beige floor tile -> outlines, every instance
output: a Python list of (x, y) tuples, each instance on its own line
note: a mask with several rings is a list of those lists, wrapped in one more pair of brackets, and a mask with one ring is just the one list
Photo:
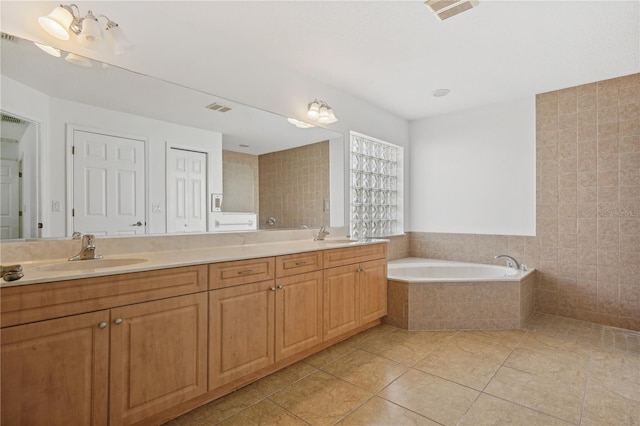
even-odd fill
[(367, 341), (376, 340), (381, 338), (388, 333), (397, 332), (403, 330), (396, 327), (384, 324), (382, 324), (375, 327), (366, 330), (348, 339), (347, 342), (352, 345), (356, 347), (362, 347)]
[(316, 425), (333, 425), (373, 395), (366, 391), (321, 371), (319, 371), (295, 383), (289, 387), (269, 397), (272, 401), (309, 423)]
[(427, 372), (432, 374), (481, 391), (489, 382), (501, 365), (500, 363), (476, 357), (474, 353), (465, 350), (456, 345), (445, 345), (444, 347), (437, 349), (415, 364), (414, 368)]
[(598, 349), (594, 351), (592, 358), (589, 380), (590, 384), (604, 388), (627, 399), (634, 400), (640, 402), (640, 356)]
[(174, 420), (181, 426), (208, 426), (228, 418), (242, 411), (265, 398), (253, 389), (247, 386), (198, 408)]
[(419, 426), (437, 426), (438, 424), (418, 414), (390, 402), (378, 397), (374, 397), (368, 401), (339, 423), (340, 426), (408, 426), (412, 425)]
[(475, 400), (480, 393), (476, 391), (420, 371), (412, 369), (377, 394), (383, 398), (416, 412), (437, 422), (447, 425), (454, 425), (460, 419)]
[(571, 424), (543, 413), (485, 394), (481, 394), (480, 396), (458, 424), (460, 426), (518, 425), (535, 426), (566, 426)]
[(406, 371), (408, 367), (390, 360), (358, 349), (335, 362), (325, 366), (322, 369), (327, 372), (364, 389), (375, 394)]
[(575, 424), (579, 423), (585, 389), (569, 385), (564, 383), (506, 367), (501, 367), (486, 388), (484, 392), (550, 415)]
[(266, 396), (272, 394), (301, 379), (317, 371), (316, 368), (304, 362), (299, 362), (292, 365), (259, 380), (250, 385), (254, 389)]
[(343, 357), (356, 349), (355, 347), (351, 345), (348, 340), (339, 343), (323, 350), (303, 360), (314, 367), (319, 368), (325, 365), (333, 362)]
[(249, 425), (256, 426), (265, 426), (269, 425), (278, 426), (303, 426), (307, 424), (305, 422), (268, 400), (264, 400), (252, 406), (224, 421), (219, 425), (226, 426), (245, 426)]
[(406, 365), (411, 366), (421, 359), (426, 355), (442, 345), (452, 334), (448, 332), (442, 332), (430, 335), (422, 333), (418, 334), (411, 332), (398, 332), (394, 333), (389, 333), (382, 338), (366, 342), (361, 348), (362, 349)]
[(513, 349), (519, 342), (521, 335), (505, 334), (501, 337), (493, 336), (487, 332), (480, 331), (478, 332), (463, 332), (451, 338), (446, 344), (447, 347), (455, 347), (462, 351), (467, 352), (475, 357), (496, 363), (502, 363), (509, 356)]
[(554, 353), (547, 351), (537, 351), (526, 349), (516, 348), (505, 362), (504, 366), (553, 380), (557, 380), (583, 389), (586, 385), (588, 374), (589, 361), (576, 357), (570, 353), (560, 352)]
[(627, 399), (602, 387), (590, 385), (586, 396), (581, 425), (590, 426), (605, 426), (609, 425), (614, 426), (640, 425), (640, 402)]
[(579, 359), (582, 361), (588, 361), (593, 350), (591, 346), (580, 344), (570, 339), (566, 339), (561, 337), (551, 336), (546, 335), (535, 332), (530, 332), (522, 339), (518, 346), (520, 348), (544, 352), (559, 353), (572, 353), (575, 359)]

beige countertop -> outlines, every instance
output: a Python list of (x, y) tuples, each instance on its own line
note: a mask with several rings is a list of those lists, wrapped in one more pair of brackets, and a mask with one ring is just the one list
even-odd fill
[[(328, 239), (324, 241), (299, 240), (269, 243), (254, 244), (169, 251), (138, 252), (119, 255), (109, 255), (100, 260), (79, 261), (69, 262), (66, 258), (37, 261), (20, 262), (23, 268), (24, 277), (15, 281), (0, 281), (0, 288), (38, 283), (58, 281), (136, 272), (168, 268), (274, 256), (322, 250), (350, 247), (389, 242), (382, 239), (370, 239), (350, 242), (344, 239)], [(131, 263), (117, 266), (118, 262)]]

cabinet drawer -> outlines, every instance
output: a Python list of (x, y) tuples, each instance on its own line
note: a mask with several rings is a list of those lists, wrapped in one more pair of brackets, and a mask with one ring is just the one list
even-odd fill
[(189, 294), (207, 290), (207, 265), (157, 270), (47, 283), (1, 288), (0, 293), (0, 322), (3, 327), (93, 311), (169, 297)]
[(385, 242), (380, 244), (374, 244), (355, 247), (351, 247), (327, 250), (324, 253), (324, 268), (329, 268), (368, 261), (373, 260), (386, 258), (386, 254), (387, 246)]
[(263, 281), (275, 278), (275, 261), (273, 257), (263, 258), (218, 263), (209, 265), (210, 279), (209, 289), (217, 289), (254, 282)]
[(323, 254), (320, 250), (315, 252), (303, 253), (276, 257), (276, 277), (282, 277), (316, 271), (323, 268)]

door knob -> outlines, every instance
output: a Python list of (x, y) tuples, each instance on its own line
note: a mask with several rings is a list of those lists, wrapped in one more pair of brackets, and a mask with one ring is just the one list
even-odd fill
[(130, 225), (131, 226), (143, 226), (141, 221), (139, 221), (135, 223)]

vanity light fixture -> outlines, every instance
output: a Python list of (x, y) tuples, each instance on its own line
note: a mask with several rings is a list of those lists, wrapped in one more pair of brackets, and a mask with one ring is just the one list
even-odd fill
[(479, 2), (476, 0), (428, 0), (424, 2), (434, 13), (440, 20), (444, 20), (454, 16), (478, 6)]
[(311, 128), (316, 126), (313, 125), (308, 123), (292, 118), (287, 118), (288, 122), (296, 126), (296, 127), (305, 129), (306, 128)]
[(132, 47), (130, 43), (124, 35), (118, 24), (113, 21), (104, 15), (94, 15), (91, 10), (82, 18), (78, 6), (74, 4), (66, 5), (61, 4), (52, 11), (49, 15), (40, 17), (38, 20), (43, 29), (53, 36), (61, 40), (70, 40), (70, 32), (76, 35), (80, 44), (88, 48), (94, 48), (102, 38), (101, 28), (98, 20), (102, 18), (107, 21), (104, 29), (111, 40), (115, 54), (121, 54)]
[(326, 102), (316, 99), (308, 105), (307, 117), (322, 124), (330, 124), (338, 121), (332, 109)]

